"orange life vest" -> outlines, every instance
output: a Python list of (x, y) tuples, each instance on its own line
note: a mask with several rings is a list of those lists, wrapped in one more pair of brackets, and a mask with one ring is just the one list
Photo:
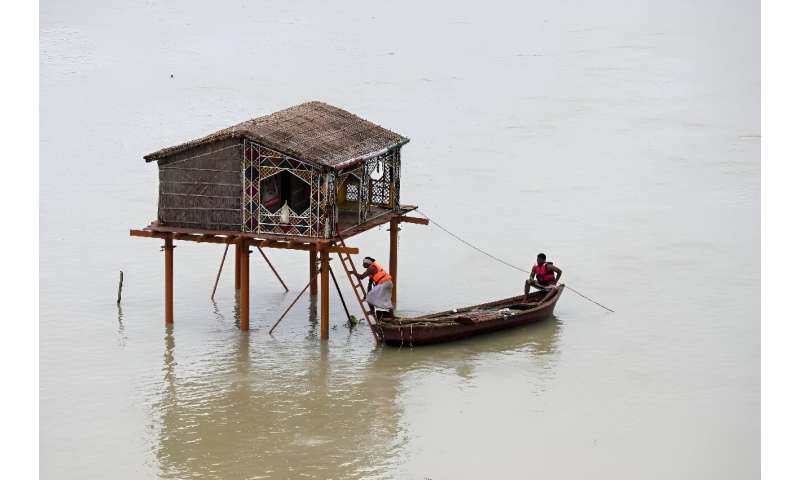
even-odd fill
[(384, 270), (382, 266), (375, 261), (371, 265), (377, 269), (377, 272), (369, 276), (375, 285), (378, 285), (392, 279), (389, 273)]
[(546, 285), (555, 282), (555, 276), (552, 272), (547, 269), (549, 262), (539, 265), (534, 265), (534, 272), (536, 276), (537, 281), (542, 285)]

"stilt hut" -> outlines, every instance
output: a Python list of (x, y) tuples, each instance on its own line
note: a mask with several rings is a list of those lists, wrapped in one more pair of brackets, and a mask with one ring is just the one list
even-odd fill
[(144, 157), (147, 162), (157, 162), (159, 170), (158, 224), (163, 226), (301, 237), (331, 238), (339, 231), (358, 225), (387, 212), (400, 212), (400, 192), (401, 148), (409, 139), (339, 108), (316, 100), (234, 125), (199, 139), (157, 151)]
[(239, 295), (239, 328), (249, 330), (249, 256), (251, 247), (257, 248), (283, 286), (288, 289), (262, 249), (271, 248), (309, 251), (309, 282), (306, 287), (313, 297), (317, 292), (317, 277), (321, 282), (320, 309), (321, 339), (328, 339), (329, 297), (329, 278), (339, 288), (329, 264), (331, 253), (339, 257), (360, 307), (375, 337), (379, 339), (374, 317), (365, 301), (366, 294), (351, 256), (359, 249), (344, 244), (345, 239), (380, 225), (389, 224), (389, 268), (393, 281), (392, 302), (397, 298), (398, 233), (400, 223), (428, 224), (427, 219), (407, 216), (417, 206), (400, 204), (401, 147), (409, 142), (407, 138), (336, 107), (315, 100), (226, 128), (199, 139), (157, 151), (144, 157), (147, 162), (156, 162), (159, 169), (158, 219), (142, 229), (130, 229), (130, 236), (163, 239), (165, 319), (168, 324), (173, 323), (173, 269), (174, 241), (226, 244), (212, 293), (213, 299), (229, 246), (235, 245), (235, 288)]

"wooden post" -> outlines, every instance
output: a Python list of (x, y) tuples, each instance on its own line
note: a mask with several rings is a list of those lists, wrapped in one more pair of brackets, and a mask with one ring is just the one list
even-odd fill
[(242, 258), (240, 242), (237, 240), (235, 247), (235, 290), (240, 290), (241, 284), (241, 258)]
[(329, 271), (329, 252), (325, 249), (320, 250), (321, 264), (321, 268), (320, 272), (321, 278), (320, 313), (320, 337), (323, 341), (329, 339), (329, 280), (330, 276)]
[(168, 324), (172, 324), (174, 320), (173, 311), (173, 249), (174, 249), (172, 236), (171, 234), (164, 238), (165, 268), (165, 322)]
[(390, 249), (389, 268), (393, 286), (391, 299), (393, 304), (396, 306), (397, 300), (397, 292), (398, 282), (397, 278), (398, 262), (398, 231), (399, 233), (398, 223), (394, 218), (390, 222)]
[(249, 331), (249, 247), (249, 243), (247, 239), (240, 239), (241, 244), (239, 248), (241, 252), (241, 255), (239, 260), (241, 277), (240, 282), (240, 316), (240, 331)]
[(309, 268), (310, 282), (309, 291), (310, 295), (317, 296), (317, 273), (318, 269), (317, 264), (317, 258), (318, 258), (316, 246), (313, 246), (309, 253)]

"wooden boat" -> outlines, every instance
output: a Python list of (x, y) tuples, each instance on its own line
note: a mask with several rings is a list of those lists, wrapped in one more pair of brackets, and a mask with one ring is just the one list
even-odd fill
[(389, 345), (408, 346), (424, 345), (451, 341), (500, 330), (526, 325), (551, 317), (556, 304), (564, 289), (564, 284), (549, 290), (533, 292), (525, 302), (523, 295), (473, 306), (416, 317), (407, 318), (382, 316), (376, 325), (384, 342)]

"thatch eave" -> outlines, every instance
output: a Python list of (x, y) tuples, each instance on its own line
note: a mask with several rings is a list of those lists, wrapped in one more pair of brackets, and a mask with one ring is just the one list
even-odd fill
[(325, 170), (337, 170), (348, 167), (408, 143), (409, 139), (341, 109), (319, 102), (308, 102), (275, 113), (240, 123), (198, 139), (162, 149), (144, 156), (146, 162), (163, 160), (211, 143), (232, 139), (241, 140), (245, 138), (298, 160), (316, 165)]

